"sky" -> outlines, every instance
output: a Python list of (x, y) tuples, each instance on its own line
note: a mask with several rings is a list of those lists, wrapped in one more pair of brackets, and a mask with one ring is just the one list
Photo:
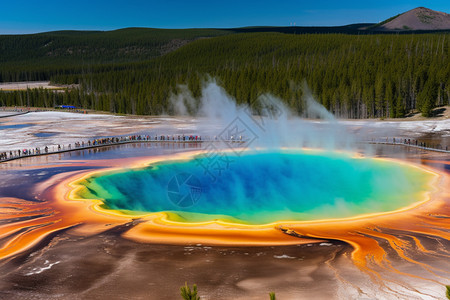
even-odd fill
[(431, 9), (450, 13), (450, 0), (425, 1), (403, 0), (352, 1), (348, 0), (314, 0), (310, 1), (298, 0), (240, 0), (223, 0), (219, 1), (209, 0), (167, 0), (163, 1), (147, 0), (77, 0), (73, 1), (55, 0), (0, 0), (0, 34), (13, 34), (32, 33), (59, 30), (112, 30), (127, 27), (176, 28), (226, 28), (252, 26), (330, 26), (345, 25), (355, 23), (376, 23), (403, 12), (420, 6), (424, 6)]

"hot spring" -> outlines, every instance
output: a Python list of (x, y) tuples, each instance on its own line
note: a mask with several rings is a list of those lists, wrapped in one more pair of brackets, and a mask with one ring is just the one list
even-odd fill
[(330, 152), (290, 151), (275, 152), (246, 152), (240, 155), (227, 154), (228, 168), (222, 168), (216, 177), (209, 176), (205, 169), (200, 167), (209, 157), (199, 156), (184, 160), (159, 162), (146, 167), (135, 169), (124, 169), (94, 174), (77, 183), (83, 187), (76, 192), (82, 199), (101, 199), (104, 209), (121, 211), (131, 215), (138, 215), (165, 211), (169, 220), (180, 222), (203, 222), (215, 220), (246, 224), (265, 224), (280, 221), (306, 221), (324, 219), (346, 218), (366, 214), (393, 211), (410, 205), (415, 202), (423, 200), (424, 194), (429, 188), (431, 174), (413, 166), (396, 163), (379, 159), (353, 157), (346, 154)]

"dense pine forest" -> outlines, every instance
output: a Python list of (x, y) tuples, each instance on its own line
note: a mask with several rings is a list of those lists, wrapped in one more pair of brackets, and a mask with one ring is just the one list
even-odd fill
[[(273, 94), (284, 100), (290, 108), (299, 113), (304, 110), (301, 83), (306, 80), (316, 99), (335, 115), (346, 118), (402, 117), (414, 110), (419, 110), (425, 116), (430, 116), (433, 107), (448, 105), (450, 96), (450, 36), (446, 33), (422, 34), (372, 34), (368, 35), (346, 34), (290, 34), (275, 32), (239, 33), (223, 30), (193, 30), (182, 35), (176, 32), (156, 38), (145, 38), (146, 35), (128, 37), (130, 32), (123, 32), (120, 40), (97, 37), (102, 33), (92, 32), (97, 44), (90, 43), (86, 36), (79, 37), (79, 43), (69, 45), (64, 40), (56, 42), (47, 36), (36, 38), (34, 47), (23, 43), (33, 43), (21, 36), (12, 36), (16, 50), (1, 45), (1, 81), (40, 80), (50, 80), (56, 84), (79, 84), (79, 87), (60, 93), (44, 90), (0, 93), (0, 105), (12, 106), (23, 105), (49, 107), (60, 104), (71, 104), (79, 107), (118, 113), (147, 114), (173, 113), (169, 98), (178, 91), (178, 85), (186, 84), (195, 96), (200, 96), (202, 83), (210, 77), (215, 78), (238, 103), (249, 103), (265, 92)], [(33, 47), (42, 52), (29, 52)], [(49, 48), (42, 50), (42, 45)]]
[(126, 28), (112, 31), (60, 31), (26, 35), (0, 35), (0, 82), (49, 80), (52, 75), (70, 74), (86, 72), (100, 72), (105, 64), (112, 64), (117, 65), (121, 63), (142, 62), (163, 55), (196, 39), (229, 34), (226, 30), (202, 29), (186, 29), (182, 30), (137, 28)]

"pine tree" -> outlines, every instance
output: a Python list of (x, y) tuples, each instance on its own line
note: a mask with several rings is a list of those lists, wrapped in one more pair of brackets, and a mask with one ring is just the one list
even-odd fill
[(198, 295), (197, 287), (194, 283), (192, 291), (190, 288), (187, 284), (187, 282), (186, 281), (185, 285), (180, 288), (182, 298), (185, 300), (200, 300), (200, 298)]

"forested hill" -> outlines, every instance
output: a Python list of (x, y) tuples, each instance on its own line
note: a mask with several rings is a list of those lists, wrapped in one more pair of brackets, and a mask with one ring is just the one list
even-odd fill
[(126, 62), (149, 59), (168, 53), (193, 40), (235, 33), (264, 32), (274, 32), (298, 34), (307, 33), (358, 33), (360, 27), (366, 27), (374, 24), (353, 24), (353, 25), (330, 27), (275, 27), (265, 26), (219, 29), (166, 29), (144, 28), (127, 28), (109, 31), (59, 31), (20, 35), (0, 35), (0, 62), (28, 62), (39, 61), (50, 62), (56, 59), (66, 62), (78, 62), (82, 59), (88, 62), (92, 61), (97, 63), (114, 62)]
[(82, 58), (88, 61), (92, 60), (97, 62), (124, 61), (147, 59), (164, 54), (176, 48), (178, 41), (191, 41), (203, 37), (210, 37), (227, 34), (227, 30), (203, 29), (162, 29), (140, 28), (127, 28), (111, 31), (59, 31), (25, 35), (0, 35), (0, 61), (22, 61), (46, 58), (62, 58), (76, 60)]
[[(449, 104), (450, 88), (450, 37), (448, 33), (391, 35), (381, 34), (371, 35), (341, 34), (293, 34), (274, 32), (250, 32), (261, 30), (259, 26), (241, 33), (225, 30), (186, 31), (184, 37), (174, 30), (171, 38), (161, 37), (152, 42), (126, 31), (117, 31), (124, 36), (120, 41), (97, 38), (93, 47), (86, 50), (86, 36), (77, 32), (47, 33), (42, 36), (62, 34), (64, 38), (57, 42), (47, 42), (38, 35), (33, 35), (45, 49), (40, 52), (26, 54), (19, 42), (14, 42), (17, 53), (1, 44), (2, 50), (10, 56), (0, 54), (2, 81), (51, 79), (54, 83), (70, 84), (79, 83), (81, 88), (58, 94), (46, 91), (0, 93), (0, 105), (18, 105), (51, 106), (57, 104), (73, 104), (81, 107), (120, 113), (149, 114), (171, 113), (168, 99), (172, 93), (176, 93), (178, 84), (187, 84), (196, 97), (200, 94), (201, 81), (208, 75), (215, 77), (238, 102), (249, 103), (262, 93), (269, 92), (282, 98), (293, 110), (301, 113), (304, 109), (301, 99), (302, 91), (299, 87), (302, 81), (306, 80), (319, 102), (338, 116), (352, 118), (383, 117), (401, 117), (412, 110), (417, 109), (425, 115), (429, 115), (433, 107)], [(160, 50), (177, 38), (190, 42), (165, 52)], [(63, 44), (74, 45), (71, 51), (58, 52)], [(99, 37), (112, 33), (91, 32), (86, 34)], [(9, 38), (21, 40), (18, 35)], [(138, 33), (140, 29), (127, 29)], [(80, 43), (74, 43), (72, 39), (78, 39)]]
[(52, 76), (57, 74), (78, 73), (91, 67), (107, 64), (117, 64), (148, 60), (170, 52), (196, 39), (212, 37), (231, 33), (225, 30), (205, 29), (162, 29), (140, 28), (127, 28), (111, 31), (60, 31), (23, 35), (0, 35), (0, 82), (38, 80), (47, 80)]
[(163, 29), (141, 28), (127, 28), (110, 31), (60, 31), (21, 35), (0, 35), (0, 82), (19, 81), (48, 80), (54, 75), (78, 73), (82, 71), (91, 72), (93, 67), (99, 69), (102, 65), (109, 64), (119, 65), (125, 63), (146, 61), (168, 53), (198, 39), (208, 38), (236, 33), (269, 32), (276, 32), (292, 34), (317, 33), (340, 33), (353, 34), (364, 33), (358, 28), (367, 27), (374, 24), (355, 24), (346, 26), (328, 27), (269, 27), (265, 26), (224, 29)]

